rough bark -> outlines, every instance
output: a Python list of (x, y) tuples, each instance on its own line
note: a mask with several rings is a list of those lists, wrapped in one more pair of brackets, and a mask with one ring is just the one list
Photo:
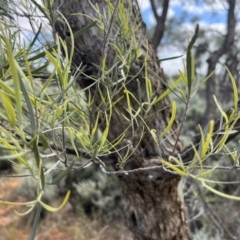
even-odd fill
[[(167, 125), (171, 115), (170, 107), (171, 103), (167, 97), (155, 104), (146, 115), (146, 108), (142, 107), (139, 114), (133, 122), (128, 121), (132, 116), (127, 109), (127, 97), (121, 84), (116, 84), (123, 63), (116, 53), (112, 46), (123, 40), (115, 27), (110, 36), (110, 44), (106, 45), (110, 21), (105, 23), (104, 30), (96, 26), (92, 28), (82, 36), (75, 40), (75, 51), (73, 59), (74, 66), (85, 65), (85, 75), (80, 76), (79, 82), (82, 88), (91, 86), (90, 91), (86, 91), (87, 96), (94, 99), (94, 105), (92, 109), (93, 116), (100, 112), (99, 126), (104, 131), (106, 124), (104, 112), (110, 111), (109, 106), (104, 105), (101, 96), (107, 96), (106, 87), (101, 81), (95, 83), (87, 75), (99, 77), (101, 73), (100, 66), (106, 53), (106, 64), (109, 69), (116, 65), (107, 77), (108, 89), (111, 94), (111, 100), (116, 103), (112, 109), (108, 138), (110, 142), (116, 139), (125, 131), (124, 140), (117, 146), (119, 155), (123, 156), (127, 153), (126, 142), (128, 146), (128, 150), (132, 151), (123, 169), (132, 169), (160, 164), (160, 159), (163, 158), (167, 160), (169, 155), (175, 154), (181, 150), (181, 142), (174, 148), (177, 137), (177, 123), (175, 122), (165, 138), (155, 142), (150, 131), (154, 130), (157, 137), (161, 134)], [(127, 225), (132, 232), (135, 240), (180, 239), (190, 239), (186, 217), (186, 210), (184, 204), (178, 196), (178, 185), (180, 180), (179, 176), (167, 171), (162, 169), (133, 173), (119, 176), (123, 199), (123, 211)], [(157, 59), (155, 52), (146, 39), (145, 30), (142, 26), (138, 8), (129, 1), (125, 1), (124, 8), (129, 11), (131, 19), (131, 27), (136, 29), (134, 38), (142, 49), (142, 55), (129, 65), (128, 69), (123, 65), (123, 70), (129, 74), (125, 82), (125, 88), (130, 91), (138, 101), (131, 97), (131, 108), (133, 113), (138, 110), (141, 104), (150, 102), (146, 90), (146, 70), (148, 70), (148, 79), (152, 82), (153, 92), (151, 99), (158, 96), (166, 89), (157, 76), (163, 77), (162, 70), (156, 61), (149, 61), (148, 66), (144, 65), (145, 60)], [(98, 20), (99, 16), (93, 6), (97, 6), (102, 14), (107, 12), (106, 0), (94, 0), (91, 5), (88, 0), (74, 1), (70, 4), (71, 0), (65, 1), (55, 0), (54, 5), (55, 10), (59, 9), (66, 18), (74, 32), (84, 27), (91, 22), (93, 18)], [(56, 32), (63, 38), (69, 35), (65, 25), (56, 21), (55, 28)], [(116, 7), (118, 0), (114, 0), (110, 2)], [(136, 28), (139, 23), (140, 27)]]

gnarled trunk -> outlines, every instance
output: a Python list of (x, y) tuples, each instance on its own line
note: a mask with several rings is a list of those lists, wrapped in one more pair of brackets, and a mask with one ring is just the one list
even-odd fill
[[(84, 71), (85, 75), (81, 75), (79, 81), (81, 87), (90, 87), (90, 91), (86, 91), (87, 96), (93, 99), (94, 103), (92, 110), (93, 116), (99, 114), (99, 126), (103, 131), (107, 124), (105, 113), (111, 114), (108, 141), (112, 142), (124, 133), (124, 138), (116, 147), (115, 158), (121, 158), (128, 154), (128, 158), (123, 167), (128, 170), (159, 165), (161, 159), (167, 160), (169, 156), (175, 153), (181, 149), (181, 145), (177, 138), (176, 130), (177, 126), (176, 121), (163, 139), (158, 138), (168, 124), (171, 114), (171, 104), (167, 96), (149, 108), (149, 104), (154, 98), (159, 96), (166, 90), (164, 85), (160, 80), (163, 76), (161, 68), (156, 61), (149, 61), (157, 58), (156, 54), (148, 43), (137, 6), (130, 1), (111, 0), (107, 7), (107, 1), (101, 0), (82, 0), (70, 1), (54, 0), (54, 10), (58, 10), (65, 16), (74, 32), (84, 27), (94, 19), (98, 19), (99, 23), (75, 40), (75, 48), (73, 62), (76, 66), (85, 66)], [(161, 168), (151, 170), (139, 171), (119, 176), (123, 200), (123, 210), (127, 225), (134, 235), (134, 239), (147, 240), (190, 239), (186, 218), (186, 210), (183, 202), (179, 199), (178, 192), (179, 176)], [(67, 25), (57, 21), (54, 27), (57, 33), (63, 38), (69, 36)], [(106, 68), (112, 70), (96, 83), (87, 76), (95, 76), (96, 80), (101, 76), (104, 59), (106, 59)], [(114, 17), (114, 9), (110, 18), (108, 14), (110, 7), (126, 11), (130, 19), (121, 19), (123, 13), (116, 12)], [(123, 60), (116, 51), (114, 44), (122, 50), (127, 58)], [(110, 105), (107, 102), (109, 95), (114, 104)], [(149, 85), (151, 81), (152, 93), (149, 97)], [(126, 29), (124, 29), (125, 22), (129, 20)], [(141, 55), (135, 53), (141, 48)], [(122, 70), (127, 77), (123, 79)], [(131, 54), (127, 55), (130, 48), (132, 48)], [(131, 57), (136, 54), (135, 59)]]

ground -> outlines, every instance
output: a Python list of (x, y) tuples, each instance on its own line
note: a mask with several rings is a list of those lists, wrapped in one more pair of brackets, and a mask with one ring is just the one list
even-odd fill
[[(45, 217), (41, 221), (36, 235), (35, 240), (50, 240), (54, 239), (59, 240), (132, 240), (130, 232), (123, 225), (116, 222), (109, 225), (105, 225), (96, 220), (90, 220), (89, 216), (80, 217), (73, 213), (72, 209), (69, 202), (62, 210), (56, 213), (47, 213)], [(28, 240), (31, 232), (31, 214), (23, 217), (18, 216), (15, 211), (23, 212), (24, 211), (23, 207), (19, 207), (11, 205), (4, 205), (0, 204), (0, 240), (15, 240), (19, 239), (24, 240)], [(19, 178), (8, 178), (2, 177), (0, 183), (0, 200), (5, 200), (17, 202), (23, 202), (27, 200), (22, 197), (16, 195), (16, 190), (20, 184)]]

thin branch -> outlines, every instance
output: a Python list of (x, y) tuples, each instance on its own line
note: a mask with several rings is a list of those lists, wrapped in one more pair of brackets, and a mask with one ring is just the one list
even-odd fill
[[(89, 160), (89, 162), (85, 164), (78, 165), (74, 165), (73, 169), (78, 169), (76, 170), (82, 169), (88, 167), (94, 163), (99, 164), (102, 171), (107, 174), (126, 174), (138, 172), (142, 171), (146, 171), (160, 169), (164, 169), (164, 171), (169, 171), (171, 174), (176, 172), (171, 171), (162, 165), (156, 165), (148, 167), (139, 168), (126, 171), (127, 170), (109, 171), (105, 170), (105, 164), (115, 165), (117, 162), (116, 154), (112, 153), (105, 156), (98, 157), (94, 160)], [(41, 154), (41, 157), (46, 158), (55, 156), (59, 160), (67, 166), (65, 167), (69, 166), (69, 163), (66, 164), (66, 161), (63, 160), (58, 156), (63, 153), (82, 157), (88, 159), (92, 159), (92, 155), (78, 149), (77, 152), (73, 149), (67, 147), (64, 149), (58, 145), (57, 146), (56, 141), (55, 144), (49, 144), (49, 148), (52, 153), (50, 154)], [(192, 163), (191, 162), (194, 157), (195, 153), (194, 149), (192, 145), (188, 146), (179, 154), (180, 156), (175, 157), (182, 159), (183, 163), (186, 164)], [(215, 134), (214, 132), (212, 141), (214, 142), (219, 140), (219, 136), (223, 136), (218, 134), (219, 132), (223, 132), (224, 130), (223, 126), (221, 126), (221, 118), (215, 124), (214, 128)], [(240, 166), (231, 166), (227, 167), (223, 166), (219, 166), (215, 169), (222, 170), (239, 170)], [(201, 142), (201, 136), (197, 135), (194, 139), (193, 144), (195, 147), (197, 149)], [(236, 114), (239, 119), (236, 122), (233, 130), (237, 130), (240, 129), (240, 114), (238, 111)], [(227, 137), (226, 143), (230, 142), (233, 139), (240, 133), (237, 131), (232, 134), (229, 134), (228, 139)], [(213, 169), (213, 166), (203, 166), (202, 169)], [(232, 108), (231, 107), (230, 110), (225, 113), (229, 116), (232, 112)], [(43, 146), (43, 144), (39, 141), (37, 146)], [(240, 108), (240, 100), (238, 104), (237, 112)], [(31, 142), (31, 139), (25, 139), (25, 142)], [(195, 166), (195, 168), (199, 168), (199, 166)], [(160, 158), (158, 163), (160, 164)], [(55, 136), (54, 139), (55, 140)]]
[(61, 162), (61, 160), (58, 160), (55, 164), (46, 171), (44, 173), (45, 176), (57, 168), (57, 167)]
[(188, 224), (189, 223), (196, 220), (197, 219), (201, 216), (202, 216), (204, 212), (204, 208), (202, 207), (201, 207), (198, 214), (193, 217), (192, 218), (187, 220)]
[(199, 195), (202, 201), (204, 207), (207, 211), (206, 212), (210, 219), (219, 231), (220, 231), (221, 235), (225, 234), (224, 233), (230, 237), (230, 239), (237, 239), (237, 237), (233, 235), (232, 234), (224, 225), (222, 221), (218, 215), (215, 212), (208, 204), (205, 200), (205, 198), (201, 189), (198, 184), (197, 186), (198, 190), (200, 194)]
[[(69, 163), (59, 157), (61, 153), (69, 154), (77, 156), (81, 156), (82, 158), (89, 159), (89, 163), (79, 165), (74, 163), (73, 169), (76, 170), (83, 169), (88, 167), (95, 163), (99, 165), (102, 171), (107, 174), (117, 174), (115, 175), (134, 173), (143, 171), (147, 171), (159, 169), (163, 169), (165, 172), (169, 172), (172, 174), (177, 174), (170, 170), (161, 164), (160, 157), (159, 158), (159, 165), (149, 166), (151, 167), (145, 167), (129, 170), (107, 171), (105, 168), (105, 164), (114, 165), (118, 162), (117, 156), (113, 153), (93, 159), (92, 160), (92, 155), (88, 153), (78, 149), (77, 151), (71, 148), (66, 148), (64, 149), (58, 145), (57, 145), (54, 132), (53, 133), (53, 138), (55, 143), (49, 143), (49, 146), (48, 146), (52, 153), (48, 154), (41, 154), (40, 156), (44, 158), (55, 157), (67, 167), (69, 166)], [(180, 156), (176, 155), (177, 158), (180, 158), (185, 165), (190, 163), (194, 157), (195, 153), (193, 146), (189, 145), (179, 154)], [(229, 142), (236, 137), (239, 133), (238, 129), (240, 129), (240, 100), (238, 103), (238, 109), (236, 109), (236, 117), (238, 118), (233, 129), (237, 131), (229, 135), (227, 139), (226, 142), (227, 144)], [(220, 118), (215, 124), (214, 129), (214, 133), (212, 139), (213, 142), (219, 142), (219, 136), (223, 136), (218, 132), (224, 132), (224, 126), (220, 125), (223, 123)], [(231, 166), (227, 167), (223, 166), (219, 166), (215, 169), (222, 170), (240, 170), (240, 166)], [(201, 136), (197, 135), (194, 139), (193, 144), (195, 147), (197, 149), (201, 142)], [(31, 139), (25, 139), (23, 143), (19, 142), (19, 145), (23, 146), (27, 142), (31, 142)], [(234, 108), (231, 108), (226, 112), (227, 116), (230, 116)], [(203, 166), (202, 169), (213, 169), (213, 166)], [(43, 146), (43, 144), (39, 141), (37, 146)], [(15, 137), (21, 139), (21, 137), (16, 135)], [(193, 168), (200, 168), (198, 165)], [(55, 165), (51, 170), (55, 169)]]
[(112, 33), (115, 22), (117, 16), (118, 8), (120, 1), (121, 0), (119, 0), (115, 3), (117, 4), (115, 5), (113, 13), (111, 18), (110, 25), (108, 29), (108, 30), (104, 43), (103, 52), (103, 56), (102, 56), (103, 58), (107, 55), (109, 42), (111, 34)]
[(214, 169), (212, 168), (219, 170), (228, 170), (226, 171), (233, 170), (240, 170), (240, 166), (229, 166), (231, 167), (221, 166), (216, 167), (214, 166), (197, 166), (193, 167), (193, 168), (197, 169), (195, 168), (200, 169)]
[(179, 139), (183, 126), (185, 122), (187, 113), (189, 106), (190, 98), (190, 94), (188, 94), (188, 95), (185, 108), (182, 119), (180, 125), (179, 132), (178, 130), (177, 136), (174, 147), (172, 153), (173, 151), (173, 155), (174, 154), (176, 147), (179, 141)]
[(121, 174), (128, 175), (130, 173), (134, 173), (143, 171), (147, 171), (161, 169), (163, 168), (163, 166), (159, 166), (155, 165), (156, 166), (147, 167), (139, 168), (131, 170), (125, 170), (121, 169), (123, 170), (113, 171), (107, 171), (104, 166), (100, 164), (100, 166), (99, 164), (101, 170), (106, 174), (111, 175), (123, 175)]

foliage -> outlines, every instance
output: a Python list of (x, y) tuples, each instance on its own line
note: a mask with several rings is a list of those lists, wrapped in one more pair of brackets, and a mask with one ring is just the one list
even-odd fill
[[(28, 209), (23, 215), (27, 214), (37, 207), (54, 212), (62, 208), (69, 199), (70, 191), (65, 192), (65, 196), (60, 207), (54, 208), (43, 202), (43, 196), (49, 186), (57, 184), (74, 170), (80, 171), (92, 165), (99, 166), (103, 173), (96, 173), (97, 181), (84, 181), (80, 184), (72, 184), (83, 203), (89, 199), (97, 206), (103, 209), (110, 202), (109, 197), (102, 196), (102, 191), (108, 188), (108, 180), (105, 174), (109, 173), (101, 159), (112, 152), (117, 153), (120, 160), (119, 164), (124, 170), (124, 164), (132, 154), (131, 146), (127, 142), (123, 147), (127, 149), (124, 158), (119, 153), (119, 145), (123, 143), (125, 136), (124, 132), (112, 142), (108, 142), (109, 126), (115, 104), (123, 97), (127, 99), (127, 111), (130, 115), (129, 128), (133, 125), (135, 120), (141, 121), (148, 128), (145, 121), (151, 108), (170, 94), (174, 94), (177, 100), (172, 102), (171, 117), (167, 126), (160, 136), (156, 136), (155, 129), (149, 129), (154, 140), (159, 144), (166, 139), (177, 115), (178, 102), (184, 103), (185, 107), (180, 123), (179, 136), (186, 119), (188, 110), (193, 96), (209, 77), (201, 80), (196, 80), (194, 58), (192, 49), (198, 35), (198, 25), (194, 35), (188, 45), (185, 72), (179, 72), (177, 79), (168, 83), (156, 75), (157, 80), (163, 82), (168, 87), (159, 97), (153, 97), (154, 87), (148, 77), (148, 71), (146, 71), (146, 91), (148, 95), (148, 102), (142, 102), (127, 89), (127, 81), (130, 65), (135, 61), (139, 61), (141, 53), (138, 40), (134, 36), (135, 29), (130, 28), (129, 13), (124, 11), (124, 3), (119, 3), (119, 9), (114, 27), (122, 33), (122, 41), (114, 44), (117, 55), (110, 70), (107, 66), (105, 56), (103, 56), (101, 68), (98, 75), (89, 77), (93, 80), (93, 84), (100, 84), (105, 87), (103, 93), (99, 87), (100, 104), (105, 106), (104, 112), (99, 114), (96, 119), (92, 117), (91, 112), (94, 106), (94, 98), (85, 99), (85, 93), (90, 88), (80, 89), (77, 83), (79, 76), (84, 75), (84, 66), (79, 66), (76, 72), (71, 72), (73, 52), (75, 39), (97, 24), (101, 31), (112, 27), (106, 26), (115, 10), (109, 0), (106, 16), (101, 15), (96, 7), (99, 18), (93, 19), (91, 24), (77, 32), (73, 33), (62, 15), (62, 20), (68, 27), (70, 34), (67, 40), (55, 35), (55, 45), (42, 51), (42, 47), (33, 49), (39, 37), (41, 26), (32, 40), (23, 44), (20, 38), (20, 32), (12, 29), (10, 20), (0, 22), (1, 37), (0, 44), (1, 53), (0, 80), (0, 107), (1, 129), (0, 140), (1, 160), (8, 159), (20, 173), (16, 176), (21, 177), (29, 176), (35, 183), (36, 199), (23, 203), (0, 201), (1, 204), (25, 205)], [(230, 150), (226, 145), (229, 136), (236, 133), (235, 127), (239, 120), (238, 96), (236, 82), (228, 71), (234, 93), (234, 106), (230, 112), (225, 112), (215, 97), (216, 106), (221, 114), (221, 120), (217, 128), (213, 119), (204, 130), (199, 125), (200, 141), (197, 146), (193, 143), (190, 147), (195, 153), (192, 161), (188, 164), (181, 159), (181, 155), (171, 156), (167, 159), (159, 159), (162, 165), (157, 166), (185, 177), (192, 178), (214, 194), (239, 201), (239, 197), (222, 193), (216, 189), (216, 185), (220, 183), (211, 178), (216, 170), (221, 167), (217, 164), (209, 167), (206, 163), (210, 157), (223, 154), (231, 159), (228, 168), (239, 167), (239, 152)], [(52, 1), (44, 1), (42, 6), (33, 0), (35, 6), (53, 25), (56, 19), (51, 9)], [(115, 73), (116, 68), (119, 68), (121, 62), (120, 77), (115, 88), (110, 88), (109, 80)], [(99, 118), (100, 114), (105, 115), (106, 127), (102, 132), (99, 128)], [(32, 237), (36, 229), (40, 210), (37, 210), (34, 225)], [(121, 88), (125, 95), (115, 99)], [(132, 107), (133, 102), (137, 102), (139, 108), (135, 111)], [(148, 61), (144, 58), (144, 66), (147, 70)], [(69, 158), (69, 153), (75, 155), (75, 159)], [(47, 79), (45, 73), (51, 69)], [(67, 43), (71, 43), (71, 49), (69, 49)], [(41, 65), (36, 68), (36, 62)]]

